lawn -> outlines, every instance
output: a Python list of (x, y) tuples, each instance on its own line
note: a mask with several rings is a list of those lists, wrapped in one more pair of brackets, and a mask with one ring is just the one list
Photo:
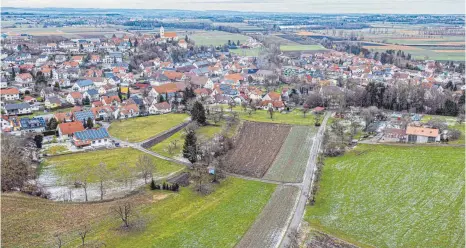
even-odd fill
[(465, 247), (464, 224), (465, 197), (464, 148), (454, 147), (359, 145), (355, 150), (340, 157), (326, 159), (315, 205), (307, 208), (305, 219), (316, 229), (363, 246), (390, 247)]
[(312, 51), (327, 50), (327, 49), (320, 45), (281, 45), (280, 48), (281, 51)]
[(165, 114), (163, 115), (154, 115), (143, 117), (133, 118), (125, 120), (113, 122), (109, 128), (110, 135), (115, 137), (121, 140), (132, 142), (140, 142), (152, 137), (165, 131), (187, 120), (188, 115), (184, 114)]
[(223, 46), (223, 45), (228, 43), (228, 39), (229, 41), (237, 43), (238, 39), (241, 43), (248, 41), (249, 37), (241, 34), (235, 34), (226, 32), (218, 31), (201, 31), (203, 32), (198, 32), (188, 37), (194, 41), (197, 46), (205, 45), (203, 46), (208, 46), (212, 45), (217, 46)]
[(304, 126), (293, 126), (290, 131), (278, 154), (273, 163), (263, 178), (271, 180), (286, 182), (302, 182), (303, 177), (309, 156), (309, 152), (311, 148), (313, 138), (312, 134), (313, 132), (312, 128)]
[(49, 155), (54, 155), (67, 152), (68, 150), (66, 146), (62, 145), (54, 145), (49, 147), (43, 152)]
[(250, 121), (263, 122), (276, 123), (280, 124), (303, 125), (309, 126), (314, 124), (314, 119), (312, 115), (313, 114), (307, 113), (305, 118), (303, 114), (300, 110), (296, 109), (290, 112), (274, 112), (272, 120), (268, 111), (264, 110), (257, 110), (250, 115), (248, 112), (244, 112), (240, 107), (237, 107), (232, 110), (238, 112), (241, 119)]
[[(132, 148), (118, 148), (120, 149), (103, 150), (71, 154), (56, 156), (47, 158), (43, 169), (50, 169), (57, 173), (62, 179), (67, 179), (65, 178), (79, 175), (86, 171), (86, 168), (90, 167), (90, 171), (98, 166), (101, 161), (106, 164), (112, 178), (117, 178), (121, 163), (126, 162), (130, 167), (134, 168), (139, 156), (145, 153)], [(156, 166), (156, 176), (165, 176), (171, 173), (179, 170), (183, 168), (183, 166), (164, 160), (152, 156), (152, 158)], [(94, 182), (98, 179), (94, 172), (88, 175), (89, 182)]]
[(66, 204), (15, 194), (7, 194), (2, 200), (2, 247), (53, 247), (53, 234), (58, 231), (62, 232), (66, 243), (65, 247), (77, 247), (80, 243), (77, 233), (79, 226), (88, 223), (92, 223), (92, 229), (86, 239), (87, 243), (98, 241), (104, 242), (106, 247), (234, 247), (249, 228), (267, 203), (275, 189), (276, 185), (234, 178), (229, 178), (220, 183), (212, 194), (205, 196), (201, 196), (190, 189), (183, 187), (179, 193), (171, 193), (167, 191), (146, 191), (128, 198), (136, 207), (140, 219), (144, 219), (146, 224), (143, 230), (127, 232), (117, 230), (121, 221), (109, 211), (110, 207), (116, 205), (114, 201), (102, 203), (86, 204)]

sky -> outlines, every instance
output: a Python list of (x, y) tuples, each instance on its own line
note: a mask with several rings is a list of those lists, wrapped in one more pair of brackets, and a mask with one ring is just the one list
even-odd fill
[(6, 7), (55, 7), (78, 8), (116, 8), (147, 9), (171, 9), (194, 10), (222, 10), (266, 12), (293, 12), (316, 13), (370, 13), (393, 14), (465, 14), (465, 0), (345, 0), (293, 0), (289, 1), (283, 0), (97, 0), (2, 0), (1, 6)]

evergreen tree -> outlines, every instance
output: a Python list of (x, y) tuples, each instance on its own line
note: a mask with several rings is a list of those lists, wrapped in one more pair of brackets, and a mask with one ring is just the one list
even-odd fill
[(200, 102), (196, 101), (193, 106), (191, 113), (192, 120), (196, 121), (197, 122), (202, 125), (204, 125), (206, 122), (206, 118), (205, 111), (204, 107)]
[(163, 96), (160, 94), (159, 94), (157, 98), (158, 98), (157, 101), (158, 102), (164, 102), (165, 101)]
[(151, 182), (150, 186), (151, 190), (153, 190), (157, 189), (154, 179), (152, 179)]
[(185, 138), (185, 140), (183, 148), (183, 157), (189, 160), (192, 164), (196, 162), (197, 162), (197, 140), (194, 130), (193, 132), (192, 130), (188, 132)]
[(58, 125), (58, 123), (56, 119), (54, 118), (50, 118), (49, 123), (48, 121), (47, 126), (48, 130), (56, 130), (56, 129)]
[(16, 68), (12, 67), (11, 79), (14, 80), (15, 80), (16, 74), (15, 69)]
[(126, 99), (129, 99), (130, 97), (130, 88), (128, 87), (127, 95)]
[(83, 100), (83, 105), (90, 105), (90, 100), (88, 96), (86, 96)]
[(93, 128), (93, 122), (91, 118), (88, 118), (87, 121), (87, 125), (86, 125), (88, 129), (89, 129)]
[(122, 100), (122, 96), (121, 89), (120, 87), (117, 88), (118, 96), (120, 99), (121, 100)]
[(135, 38), (134, 47), (137, 47), (138, 45), (138, 40), (136, 39)]
[(36, 147), (40, 149), (41, 147), (42, 149), (43, 136), (41, 135), (35, 135), (34, 137), (34, 141), (36, 145)]

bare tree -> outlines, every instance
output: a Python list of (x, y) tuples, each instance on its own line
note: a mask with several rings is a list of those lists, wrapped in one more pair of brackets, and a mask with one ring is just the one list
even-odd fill
[(100, 195), (100, 199), (102, 202), (103, 198), (104, 194), (105, 194), (104, 183), (108, 180), (110, 171), (108, 169), (106, 164), (102, 162), (101, 161), (96, 169), (96, 173), (98, 177), (99, 183)]
[(271, 119), (273, 120), (273, 116), (274, 112), (273, 107), (269, 107), (268, 110), (269, 114)]
[(133, 215), (133, 208), (131, 203), (129, 202), (125, 202), (116, 206), (112, 207), (112, 211), (120, 218), (123, 223), (123, 227), (128, 228), (130, 227), (130, 217), (134, 216)]
[(148, 155), (143, 154), (141, 155), (140, 155), (136, 164), (137, 167), (141, 174), (144, 179), (145, 184), (147, 184), (147, 179), (149, 178), (153, 178), (153, 175), (155, 171), (155, 166), (154, 162), (150, 156)]
[(11, 135), (5, 134), (1, 134), (1, 181), (2, 191), (7, 191), (17, 189), (21, 189), (33, 175), (31, 173), (33, 169), (29, 166), (32, 164), (32, 160), (30, 156), (29, 156), (32, 151), (26, 146), (24, 144), (25, 140)]
[(85, 245), (85, 241), (86, 237), (91, 230), (91, 229), (90, 225), (87, 224), (83, 226), (78, 231), (78, 235), (80, 236), (82, 243), (82, 247), (86, 246)]
[(196, 183), (197, 185), (197, 189), (195, 189), (199, 192), (202, 192), (202, 188), (204, 180), (207, 176), (207, 169), (206, 164), (202, 163), (194, 163), (193, 166), (193, 172), (191, 176)]
[(63, 241), (60, 233), (55, 233), (54, 235), (57, 247), (60, 248), (63, 246)]
[(125, 183), (126, 188), (128, 186), (128, 182), (130, 179), (132, 175), (132, 173), (131, 168), (130, 168), (128, 163), (124, 162), (123, 162), (119, 164), (119, 169), (118, 169), (120, 177)]
[(345, 128), (340, 121), (334, 121), (331, 125), (332, 131), (334, 131), (335, 132), (337, 136), (341, 138), (341, 143), (345, 142), (344, 141)]
[(83, 188), (85, 197), (85, 201), (87, 202), (88, 201), (88, 197), (87, 190), (89, 185), (88, 184), (88, 177), (90, 176), (91, 172), (91, 166), (88, 164), (84, 170), (78, 175), (79, 181), (79, 185)]

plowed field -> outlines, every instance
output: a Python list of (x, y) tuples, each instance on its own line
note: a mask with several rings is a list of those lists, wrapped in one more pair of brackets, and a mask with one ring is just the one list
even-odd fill
[(292, 126), (266, 123), (245, 122), (240, 130), (240, 134), (235, 142), (234, 149), (227, 155), (226, 162), (226, 167), (229, 172), (254, 177), (262, 177), (267, 171), (270, 166), (273, 162)]

